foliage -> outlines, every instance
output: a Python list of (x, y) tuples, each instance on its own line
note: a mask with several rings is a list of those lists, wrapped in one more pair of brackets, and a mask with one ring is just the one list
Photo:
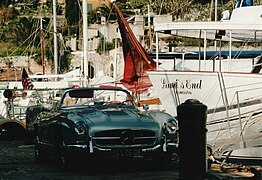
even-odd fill
[(40, 48), (36, 48), (35, 51), (34, 56), (33, 57), (35, 61), (38, 65), (42, 65), (42, 59), (41, 56), (42, 58), (41, 54), (42, 56), (41, 49)]
[(101, 54), (105, 52), (107, 52), (113, 49), (114, 48), (114, 44), (110, 42), (104, 40), (106, 39), (102, 38), (101, 38), (98, 45), (97, 50), (98, 53)]
[(0, 8), (1, 6), (4, 7), (8, 7), (12, 2), (12, 0), (1, 0), (0, 3)]
[(71, 52), (71, 50), (68, 46), (64, 51), (64, 52), (60, 59), (60, 66), (59, 64), (60, 69), (60, 73), (64, 73), (68, 71), (70, 67), (72, 57)]
[(210, 0), (193, 0), (195, 4), (196, 3), (200, 3), (203, 4), (210, 3)]
[[(71, 49), (63, 46), (63, 40), (58, 38), (58, 42), (57, 46), (58, 50), (58, 69), (60, 70), (59, 74), (60, 73), (66, 72), (69, 68), (71, 63), (72, 56), (71, 55)], [(49, 41), (45, 44), (45, 54), (46, 58), (51, 60), (54, 65), (54, 51), (53, 36), (51, 36)]]
[(88, 24), (93, 24), (98, 23), (102, 22), (101, 21), (100, 22), (101, 18), (99, 18), (97, 11), (93, 10), (92, 10), (88, 12)]
[[(106, 21), (114, 21), (117, 19), (117, 15), (116, 10), (114, 6), (114, 4), (110, 4), (109, 7), (103, 4), (101, 6), (94, 10), (88, 12), (88, 17), (89, 23), (101, 23), (101, 17), (105, 17), (106, 19)], [(126, 2), (127, 1), (116, 1), (118, 2), (117, 4), (124, 16), (127, 17), (135, 14), (134, 9), (135, 8), (131, 7), (131, 4)]]
[[(116, 2), (124, 16), (127, 17), (134, 15), (138, 10), (142, 14), (146, 15), (148, 12), (148, 5), (150, 5), (150, 11), (155, 14), (171, 14), (174, 20), (178, 19), (193, 20), (198, 20), (210, 18), (210, 0), (203, 0), (199, 1), (193, 0), (147, 0), (143, 1), (135, 0), (131, 0), (127, 1), (123, 0), (118, 0)], [(88, 17), (89, 23), (100, 23), (101, 18), (102, 16), (106, 17), (107, 21), (117, 20), (116, 11), (113, 4), (110, 4), (110, 6), (102, 5), (96, 9), (92, 11), (88, 12)], [(226, 3), (229, 4), (231, 3)]]
[[(5, 56), (9, 55), (14, 51), (13, 55), (18, 55), (27, 53), (36, 54), (36, 59), (41, 58), (40, 47), (39, 28), (40, 26), (39, 19), (33, 18), (36, 14), (47, 13), (52, 13), (52, 0), (47, 0), (46, 6), (41, 7), (41, 12), (38, 12), (39, 0), (19, 0), (19, 3), (30, 4), (29, 8), (25, 8), (18, 11), (14, 0), (0, 0), (0, 56)], [(202, 20), (210, 17), (210, 0), (128, 0), (117, 0), (116, 2), (123, 14), (126, 18), (135, 15), (139, 9), (139, 13), (145, 15), (148, 13), (148, 5), (150, 5), (150, 11), (155, 14), (170, 14), (173, 16), (173, 20)], [(65, 0), (66, 5), (65, 10), (66, 23), (65, 23), (58, 27), (58, 32), (62, 32), (63, 37), (75, 35), (79, 33), (79, 25), (81, 23), (81, 10), (79, 6), (81, 1), (73, 0)], [(94, 10), (88, 12), (88, 23), (101, 23), (101, 17), (105, 17), (107, 22), (110, 21), (116, 21), (116, 10), (113, 4), (108, 5), (110, 6), (102, 5)], [(47, 43), (45, 43), (46, 55), (47, 59), (53, 59), (53, 33), (47, 27), (51, 19), (47, 19), (44, 21), (45, 37)], [(60, 43), (59, 49), (66, 49), (62, 51), (65, 55), (64, 58), (62, 54), (59, 58), (61, 62), (60, 65), (63, 72), (70, 62), (70, 58), (67, 54), (68, 50), (63, 47)], [(101, 39), (97, 49), (98, 53), (106, 52), (114, 47), (114, 43), (107, 42), (103, 39)], [(234, 1), (230, 0), (226, 0), (222, 1), (218, 1), (219, 5), (218, 13), (226, 9), (232, 10), (234, 6)], [(198, 42), (193, 40), (181, 39), (186, 44), (191, 45), (196, 44), (198, 47)], [(255, 1), (256, 5), (261, 4), (260, 1)], [(63, 62), (63, 58), (67, 59), (65, 63)], [(58, 14), (61, 12), (58, 6)], [(30, 50), (26, 49), (30, 46)], [(145, 38), (146, 41), (150, 39)]]
[[(10, 21), (9, 20), (8, 26), (3, 27), (3, 33), (0, 37), (2, 39), (2, 43), (7, 43), (7, 41), (15, 45), (13, 49), (11, 54), (10, 53), (10, 52), (7, 54), (11, 55), (26, 55), (31, 56), (32, 54), (36, 54), (36, 61), (37, 59), (37, 53), (38, 55), (39, 53), (41, 57), (40, 48), (40, 34), (39, 36), (40, 28), (40, 19), (22, 17), (20, 18), (16, 18)], [(45, 19), (43, 26), (45, 28), (49, 22), (49, 19)], [(1, 49), (2, 52), (5, 49)]]
[(15, 14), (15, 13), (14, 9), (9, 8), (5, 7), (0, 7), (0, 22), (2, 26), (6, 24), (6, 22), (7, 22), (12, 19), (14, 18)]
[(19, 44), (27, 39), (34, 30), (32, 29), (33, 25), (33, 21), (36, 19), (29, 19), (25, 17), (19, 19), (15, 19), (9, 22), (8, 35), (9, 35), (8, 39), (15, 43)]
[(68, 35), (70, 36), (76, 34), (78, 37), (79, 32), (79, 28), (78, 26), (80, 19), (80, 8), (78, 3), (77, 0), (66, 0), (65, 3), (66, 3), (65, 8), (65, 16), (68, 27)]
[(16, 47), (13, 43), (9, 42), (5, 42), (5, 43), (2, 41), (0, 41), (0, 49), (1, 49), (0, 53), (0, 57), (5, 57), (9, 55), (14, 49)]
[(67, 24), (71, 26), (72, 25), (74, 25), (78, 24), (80, 18), (79, 17), (80, 10), (79, 6), (77, 2), (77, 0), (66, 0), (65, 3), (66, 3), (65, 8), (65, 15), (67, 22)]

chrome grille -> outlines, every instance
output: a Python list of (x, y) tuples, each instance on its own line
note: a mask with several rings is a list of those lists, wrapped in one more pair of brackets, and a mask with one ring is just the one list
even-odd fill
[(156, 140), (156, 135), (154, 131), (146, 130), (136, 130), (126, 129), (122, 129), (120, 130), (109, 130), (97, 132), (92, 139), (94, 144), (100, 147), (112, 147), (112, 146), (116, 147), (135, 146), (144, 145), (149, 146), (154, 144)]

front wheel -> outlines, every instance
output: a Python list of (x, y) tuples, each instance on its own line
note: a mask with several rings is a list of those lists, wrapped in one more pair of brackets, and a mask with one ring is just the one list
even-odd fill
[(65, 141), (62, 140), (57, 146), (57, 153), (56, 155), (58, 166), (63, 169), (67, 169), (68, 165), (68, 158), (66, 152), (66, 145)]
[(40, 149), (38, 142), (38, 137), (36, 137), (36, 140), (34, 148), (35, 160), (38, 161), (43, 161), (45, 159), (45, 155), (43, 151)]
[(153, 159), (153, 162), (155, 166), (157, 166), (158, 169), (170, 169), (172, 167), (172, 163), (174, 158), (173, 155), (174, 157), (173, 153), (169, 152), (160, 152), (156, 154), (154, 154), (154, 155), (152, 159)]

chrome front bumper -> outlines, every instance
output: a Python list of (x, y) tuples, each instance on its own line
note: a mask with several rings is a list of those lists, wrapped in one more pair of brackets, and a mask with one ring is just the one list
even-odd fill
[[(87, 144), (79, 145), (81, 144), (66, 145), (66, 148), (71, 150), (82, 151), (87, 151), (91, 154), (98, 151), (101, 152), (110, 152), (114, 150), (115, 149), (117, 149), (113, 147), (111, 148), (103, 148), (95, 146), (94, 147), (92, 143), (89, 143), (89, 147)], [(168, 149), (174, 149), (178, 147), (178, 144), (176, 143), (168, 143), (165, 145), (161, 145), (159, 144), (153, 147), (149, 147), (143, 148), (139, 147), (135, 147), (135, 149), (140, 149), (142, 153), (151, 152), (160, 151), (167, 152)], [(127, 147), (131, 149), (133, 148), (131, 147)], [(119, 149), (121, 149), (120, 147)]]

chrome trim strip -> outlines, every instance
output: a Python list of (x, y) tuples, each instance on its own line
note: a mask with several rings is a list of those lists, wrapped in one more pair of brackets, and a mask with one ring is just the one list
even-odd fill
[(167, 146), (173, 146), (178, 147), (178, 143), (167, 143)]
[(60, 124), (67, 128), (70, 128), (69, 125), (64, 122), (63, 122)]
[[(94, 153), (94, 149), (98, 149), (96, 150), (107, 152), (112, 151), (112, 148), (103, 148), (97, 147), (92, 145), (92, 141), (90, 141), (89, 146), (90, 144), (89, 151), (90, 153)], [(70, 145), (66, 145), (67, 148), (76, 148), (87, 149), (88, 147), (88, 145), (84, 144), (85, 145), (72, 144)], [(148, 148), (142, 148), (141, 151), (144, 152), (154, 151), (162, 147), (161, 146), (160, 144), (158, 145), (154, 146), (156, 147)], [(168, 146), (173, 146), (178, 147), (178, 144), (172, 143), (168, 143)], [(46, 144), (47, 146), (47, 143), (43, 143), (43, 142), (40, 144)], [(131, 147), (129, 148), (135, 148), (133, 147), (129, 146)]]
[(120, 139), (120, 137), (93, 137), (94, 140), (102, 140), (100, 139), (105, 140), (109, 140), (116, 139)]
[(153, 151), (154, 151), (159, 148), (161, 147), (161, 145), (157, 145), (157, 146), (150, 148), (148, 148), (142, 149), (142, 152)]
[[(154, 151), (162, 146), (160, 145), (156, 145), (155, 147), (149, 148), (142, 148), (141, 151), (143, 152)], [(96, 149), (102, 151), (112, 151), (112, 148), (104, 149), (106, 148), (100, 148), (95, 146), (94, 149)]]
[(89, 152), (92, 153), (93, 153), (93, 146), (92, 137), (90, 137), (89, 144)]
[(73, 147), (78, 148), (87, 149), (89, 147), (86, 145), (79, 145), (75, 144), (77, 145), (67, 145), (65, 146), (70, 148)]
[(37, 143), (41, 145), (51, 146), (55, 146), (53, 144), (49, 143), (48, 143), (41, 141), (38, 140)]
[(167, 139), (165, 135), (163, 135), (164, 139), (163, 150), (165, 152), (167, 152)]
[(100, 151), (112, 151), (112, 149), (108, 149), (100, 148), (95, 146), (94, 149), (96, 149)]
[[(105, 140), (109, 140), (118, 139), (122, 139), (119, 137), (93, 137), (94, 140), (102, 140), (100, 139)], [(153, 136), (151, 137), (134, 137), (134, 139), (154, 139), (157, 137)]]
[(151, 137), (135, 137), (135, 139), (156, 139), (158, 137), (153, 136)]
[(105, 145), (106, 144), (100, 145), (99, 144), (94, 146), (98, 147), (105, 148), (107, 149), (108, 148), (142, 148), (140, 149), (145, 148), (147, 148), (149, 146), (154, 146), (155, 144), (156, 143), (152, 143), (150, 144), (138, 144), (124, 145), (113, 145), (109, 144)]

